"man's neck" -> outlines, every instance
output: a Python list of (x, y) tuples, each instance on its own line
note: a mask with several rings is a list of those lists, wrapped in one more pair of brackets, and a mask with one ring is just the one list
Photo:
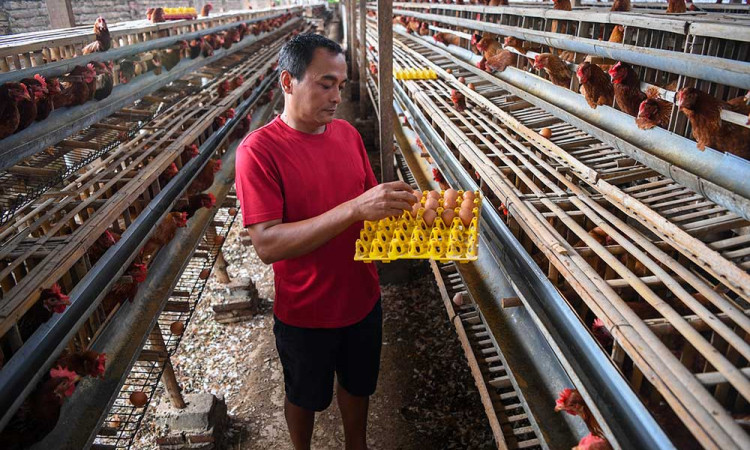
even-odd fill
[(296, 130), (304, 133), (313, 134), (320, 134), (324, 132), (327, 126), (325, 125), (320, 126), (316, 124), (311, 124), (297, 118), (292, 115), (285, 109), (281, 116), (281, 120), (285, 123), (290, 127)]

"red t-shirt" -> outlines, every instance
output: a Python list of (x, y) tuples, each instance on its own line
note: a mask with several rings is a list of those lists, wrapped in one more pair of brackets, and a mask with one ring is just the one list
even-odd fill
[[(272, 122), (248, 135), (237, 149), (236, 166), (236, 190), (241, 206), (244, 226), (280, 219), (285, 223), (296, 222), (318, 216), (347, 201), (356, 197), (377, 184), (360, 135), (348, 122), (338, 119), (327, 125), (324, 132), (316, 135), (298, 131), (290, 127), (278, 117)], [(276, 296), (273, 311), (281, 321), (290, 325), (309, 328), (339, 328), (359, 322), (371, 311), (380, 295), (378, 276), (374, 265), (354, 261), (355, 246), (363, 222), (357, 222), (340, 234), (309, 254), (273, 263)]]

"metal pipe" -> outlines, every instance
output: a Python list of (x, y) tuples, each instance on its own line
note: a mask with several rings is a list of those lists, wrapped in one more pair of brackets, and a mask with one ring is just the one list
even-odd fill
[[(281, 13), (271, 15), (243, 21), (238, 21), (194, 32), (166, 37), (144, 42), (111, 49), (105, 52), (99, 52), (49, 63), (42, 66), (0, 73), (0, 83), (18, 81), (24, 78), (30, 78), (37, 74), (41, 75), (46, 78), (63, 75), (69, 73), (77, 66), (83, 66), (93, 61), (103, 62), (115, 60), (135, 55), (141, 53), (171, 46), (182, 40), (191, 40), (205, 35), (231, 29), (242, 23), (250, 24), (282, 16)], [(300, 9), (300, 7), (287, 8), (291, 10)]]
[(561, 34), (527, 29), (435, 14), (418, 13), (407, 10), (393, 10), (393, 14), (404, 15), (430, 21), (436, 21), (455, 26), (515, 37), (555, 48), (604, 57), (646, 67), (750, 90), (750, 63), (709, 56), (691, 54), (620, 44)]
[[(199, 68), (245, 48), (270, 35), (269, 34), (247, 37), (229, 48), (216, 50), (213, 56), (206, 58), (201, 57), (194, 60), (184, 58), (169, 72), (164, 71), (159, 76), (151, 72), (136, 77), (128, 83), (115, 86), (108, 97), (100, 101), (89, 101), (80, 106), (53, 111), (48, 118), (0, 141), (0, 170), (4, 170), (58, 142), (76, 132), (86, 127), (98, 122), (138, 99)], [(274, 33), (281, 32), (296, 25), (302, 18), (290, 21)]]
[[(491, 75), (474, 67), (480, 57), (465, 49), (453, 46), (439, 47), (466, 61), (465, 69), (550, 112), (560, 118), (604, 141), (662, 174), (704, 195), (713, 201), (750, 220), (750, 161), (708, 148), (704, 151), (698, 150), (694, 142), (658, 127), (645, 131), (639, 129), (631, 116), (607, 106), (601, 106), (594, 110), (588, 106), (583, 97), (570, 90), (557, 86), (538, 77), (512, 67)], [(425, 46), (437, 47), (425, 38), (412, 37), (403, 33), (398, 33), (413, 39), (422, 39)]]
[(111, 287), (123, 274), (141, 246), (145, 242), (161, 220), (169, 211), (212, 156), (216, 148), (239, 120), (244, 117), (252, 105), (277, 78), (273, 75), (265, 78), (260, 87), (255, 89), (252, 95), (236, 108), (236, 115), (224, 126), (212, 134), (201, 146), (199, 155), (189, 161), (178, 173), (153, 199), (125, 231), (118, 243), (105, 253), (97, 263), (69, 293), (71, 304), (63, 314), (57, 314), (39, 328), (10, 359), (0, 372), (0, 429), (4, 428), (15, 412), (53, 363), (80, 327), (92, 314)]
[[(512, 280), (529, 307), (529, 311), (544, 328), (556, 347), (562, 351), (560, 355), (573, 369), (588, 394), (594, 401), (600, 420), (610, 428), (618, 443), (624, 448), (643, 449), (673, 449), (673, 445), (589, 332), (581, 325), (581, 321), (513, 235), (493, 208), (482, 208), (480, 229), (490, 251), (499, 264)], [(451, 151), (399, 85), (394, 85), (395, 92), (412, 116), (412, 123), (417, 123), (420, 129), (426, 132), (421, 137), (429, 142), (435, 151), (430, 153), (451, 185), (466, 189), (477, 190), (478, 186)]]

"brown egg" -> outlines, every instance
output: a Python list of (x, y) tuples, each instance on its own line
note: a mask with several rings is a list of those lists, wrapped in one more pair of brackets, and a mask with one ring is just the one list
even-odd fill
[(468, 88), (472, 90), (472, 91), (476, 91), (475, 86), (473, 83), (469, 83), (468, 86)]
[(455, 212), (454, 210), (449, 208), (450, 209), (446, 209), (442, 212), (441, 217), (443, 221), (446, 226), (450, 226), (455, 216)]
[(539, 134), (543, 137), (547, 139), (550, 139), (552, 135), (552, 131), (548, 128), (542, 128)]
[(452, 69), (448, 68), (447, 70), (446, 68), (446, 72), (449, 74), (452, 74)]
[(433, 198), (428, 198), (425, 202), (425, 203), (424, 207), (429, 210), (436, 210), (439, 206), (439, 202), (437, 199)]
[(465, 199), (469, 198), (472, 200), (474, 200), (476, 196), (476, 194), (472, 191), (465, 191), (463, 195), (463, 199)]
[(473, 213), (471, 209), (469, 208), (464, 208), (462, 207), (459, 213), (459, 216), (464, 226), (468, 227), (470, 225), (471, 221), (473, 218)]
[(458, 82), (462, 84), (466, 84), (466, 80), (465, 77), (462, 76), (458, 78)]
[(119, 415), (114, 415), (110, 421), (108, 423), (108, 427), (111, 428), (116, 429), (120, 427), (121, 425), (121, 419)]
[(457, 199), (458, 195), (458, 191), (454, 189), (450, 188), (445, 191), (443, 196), (445, 201), (446, 200), (453, 199)]
[(419, 210), (422, 206), (419, 202), (418, 202), (413, 205), (412, 204), (412, 208), (411, 213), (412, 217), (416, 218)]
[(204, 269), (200, 272), (199, 277), (200, 279), (207, 280), (210, 275), (210, 270), (208, 269)]
[(429, 198), (434, 198), (437, 200), (441, 199), (440, 198), (440, 194), (438, 191), (434, 191), (434, 190), (432, 191), (428, 191), (427, 196)]
[(232, 207), (233, 208), (229, 208), (228, 212), (230, 216), (235, 217), (237, 213), (237, 209)]
[(422, 197), (423, 196), (421, 191), (417, 190), (413, 191), (413, 194), (417, 200), (418, 204), (421, 201)]
[(225, 241), (225, 236), (221, 235), (218, 236), (217, 235), (214, 241), (216, 245), (221, 246)]
[(445, 197), (443, 206), (447, 209), (453, 209), (457, 207), (458, 206), (457, 201), (457, 199), (453, 198), (449, 199)]
[(432, 209), (426, 209), (423, 215), (423, 218), (427, 226), (432, 226), (437, 215), (436, 211)]
[(136, 407), (143, 407), (148, 402), (148, 398), (146, 394), (142, 392), (138, 391), (132, 393), (129, 398), (131, 404)]
[(183, 334), (185, 327), (183, 323), (179, 321), (174, 321), (170, 326), (170, 330), (171, 334), (178, 336)]
[(467, 209), (471, 210), (474, 206), (474, 200), (470, 198), (464, 198), (463, 202), (462, 200), (461, 208), (463, 209)]
[(462, 306), (464, 302), (463, 294), (460, 292), (459, 292), (455, 294), (452, 300), (455, 305), (458, 306)]

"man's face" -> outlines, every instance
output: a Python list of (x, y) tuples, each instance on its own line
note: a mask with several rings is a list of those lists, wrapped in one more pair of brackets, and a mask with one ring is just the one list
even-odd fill
[(291, 79), (291, 95), (287, 96), (287, 100), (299, 118), (305, 121), (319, 125), (329, 124), (333, 119), (336, 108), (341, 101), (341, 92), (347, 80), (347, 65), (343, 54), (336, 54), (324, 48), (317, 48), (312, 60), (306, 71), (302, 80)]

